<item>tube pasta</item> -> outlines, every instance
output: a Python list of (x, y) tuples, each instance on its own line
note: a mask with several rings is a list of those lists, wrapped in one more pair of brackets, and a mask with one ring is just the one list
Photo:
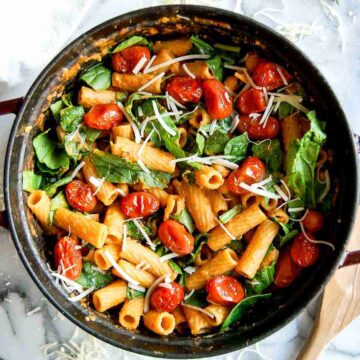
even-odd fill
[(210, 248), (205, 244), (204, 244), (201, 250), (196, 256), (194, 262), (196, 266), (202, 266), (204, 265), (212, 259), (214, 254)]
[(110, 269), (112, 265), (105, 254), (105, 252), (109, 252), (116, 262), (119, 258), (120, 256), (121, 246), (119, 245), (109, 244), (104, 246), (100, 249), (97, 249), (94, 254), (94, 261), (97, 266), (102, 270), (106, 270)]
[(228, 249), (223, 250), (218, 253), (210, 260), (205, 264), (199, 268), (192, 274), (188, 277), (186, 281), (186, 285), (189, 290), (197, 290), (203, 288), (205, 285), (206, 281), (216, 276), (221, 275), (229, 271), (233, 270), (236, 266), (238, 262), (238, 258), (235, 252), (231, 249), (227, 248)]
[(158, 277), (169, 274), (172, 279), (175, 275), (168, 263), (168, 261), (160, 262), (159, 257), (155, 252), (132, 239), (128, 238), (126, 245), (126, 249), (121, 251), (120, 257), (136, 265), (144, 261), (150, 267), (146, 270)]
[(239, 80), (234, 76), (228, 76), (224, 81), (224, 85), (231, 90), (235, 92), (239, 87)]
[(114, 282), (109, 285), (102, 288), (94, 292), (93, 297), (93, 303), (96, 310), (100, 312), (103, 312), (111, 308), (116, 306), (125, 301), (126, 297), (127, 283), (124, 281), (120, 280)]
[(115, 103), (116, 101), (116, 92), (111, 90), (94, 90), (84, 86), (79, 90), (78, 97), (78, 104), (87, 107), (85, 108), (94, 106), (98, 104), (102, 104)]
[(126, 300), (120, 311), (119, 316), (119, 323), (125, 328), (129, 330), (136, 330), (140, 324), (140, 320), (143, 314), (144, 308), (144, 298), (140, 297), (141, 298), (135, 298), (130, 300)]
[(261, 223), (258, 227), (255, 233), (241, 258), (240, 259), (236, 267), (236, 272), (247, 278), (252, 279), (255, 275), (260, 266), (269, 247), (279, 230), (279, 225), (272, 221), (268, 219)]
[(155, 54), (159, 54), (162, 50), (166, 50), (170, 52), (173, 56), (177, 57), (185, 55), (189, 52), (192, 46), (192, 41), (188, 38), (183, 38), (179, 39), (169, 40), (156, 41), (154, 44), (153, 49)]
[(167, 200), (167, 204), (164, 210), (164, 221), (168, 220), (170, 217), (170, 215), (179, 215), (185, 208), (185, 200), (181, 197), (177, 195), (169, 195)]
[(112, 135), (115, 140), (116, 138), (117, 137), (121, 137), (126, 138), (132, 140), (134, 139), (134, 134), (132, 128), (130, 124), (126, 124), (122, 125), (119, 125), (112, 128)]
[[(153, 284), (156, 279), (156, 277), (152, 274), (146, 271), (136, 268), (136, 266), (129, 262), (125, 260), (122, 259), (118, 261), (118, 266), (127, 274), (136, 281), (137, 281), (141, 284), (140, 285), (146, 288), (148, 288)], [(118, 271), (114, 268), (112, 271), (113, 274), (119, 277), (122, 277), (122, 275), (118, 273)]]
[(201, 170), (196, 170), (194, 174), (194, 176), (196, 183), (201, 187), (199, 188), (204, 188), (212, 190), (217, 189), (224, 183), (224, 180), (221, 173), (217, 171), (217, 170), (210, 166), (202, 166)]
[(241, 196), (241, 204), (243, 208), (247, 208), (252, 205), (259, 205), (261, 204), (263, 199), (265, 199), (261, 196), (250, 192), (249, 193), (242, 195)]
[(260, 202), (260, 204), (263, 209), (268, 212), (272, 211), (276, 209), (278, 205), (278, 200), (276, 199), (265, 199), (263, 196)]
[(111, 146), (111, 150), (113, 154), (123, 157), (132, 162), (134, 162), (139, 159), (147, 166), (153, 169), (171, 173), (175, 172), (175, 164), (170, 161), (175, 159), (171, 154), (165, 151), (146, 145), (144, 149), (139, 156), (137, 155), (142, 145), (125, 138), (117, 137), (114, 142)]
[(108, 236), (105, 242), (115, 244), (121, 244), (122, 242), (124, 224), (123, 221), (127, 218), (121, 211), (120, 201), (116, 201), (107, 208), (105, 213), (104, 222), (108, 229)]
[(212, 121), (211, 117), (210, 116), (206, 111), (206, 110), (200, 107), (190, 116), (189, 123), (192, 126), (197, 129), (204, 125), (210, 124)]
[(192, 334), (193, 335), (197, 335), (202, 334), (208, 332), (211, 328), (212, 327), (208, 321), (209, 317), (202, 313), (194, 309), (189, 308), (184, 306), (183, 309), (189, 327)]
[[(237, 238), (256, 226), (266, 220), (266, 216), (261, 210), (258, 205), (252, 205), (234, 217), (228, 222), (224, 225), (229, 232), (235, 237)], [(210, 232), (208, 240), (208, 245), (213, 251), (217, 251), (227, 245), (231, 240), (231, 238), (224, 230), (219, 224), (217, 227)]]
[[(162, 63), (166, 62), (170, 60), (174, 57), (171, 52), (170, 49), (166, 49), (164, 48), (157, 53), (156, 57), (153, 62), (151, 66), (152, 67), (156, 66)], [(165, 65), (165, 66), (151, 72), (153, 74), (158, 74), (162, 72), (166, 72), (165, 73), (169, 71), (171, 65)]]
[(215, 216), (218, 216), (218, 213), (222, 211), (227, 211), (228, 209), (228, 203), (220, 193), (219, 191), (215, 190), (209, 190), (205, 192), (210, 201), (212, 210)]
[(289, 222), (289, 215), (282, 209), (273, 209), (275, 210), (271, 211), (270, 210), (269, 217), (275, 218), (277, 222), (283, 223), (286, 224)]
[[(145, 74), (141, 73), (137, 74), (122, 74), (114, 72), (112, 76), (112, 86), (122, 91), (135, 92), (141, 87), (147, 83), (156, 76), (152, 74)], [(150, 92), (154, 94), (161, 94), (161, 77), (144, 89), (145, 91)]]
[(103, 247), (108, 231), (106, 225), (100, 223), (93, 220), (87, 218), (82, 213), (76, 213), (64, 208), (60, 208), (55, 211), (54, 218), (55, 225), (69, 232), (70, 232), (81, 239), (91, 244), (97, 248)]
[[(198, 78), (202, 80), (205, 80), (213, 78), (213, 76), (209, 67), (204, 61), (193, 61), (195, 62), (190, 62), (186, 63), (186, 66), (190, 72), (196, 76), (196, 78)], [(174, 63), (170, 68), (172, 72), (177, 74), (180, 75), (187, 75), (187, 74), (184, 69), (183, 66), (178, 63)]]
[(187, 142), (187, 130), (183, 127), (179, 127), (181, 128), (178, 128), (179, 137), (176, 141), (180, 148), (184, 148)]
[(186, 318), (183, 310), (181, 305), (175, 308), (175, 309), (172, 313), (175, 319), (175, 327), (177, 327), (182, 324), (185, 323), (186, 323)]
[(212, 169), (213, 168), (221, 174), (223, 178), (225, 178), (230, 174), (230, 170), (224, 166), (222, 165), (216, 164), (211, 165)]
[(158, 312), (151, 310), (144, 314), (143, 321), (144, 319), (144, 324), (148, 329), (157, 334), (162, 335), (169, 335), (174, 331), (175, 327), (175, 319), (173, 315), (167, 312)]
[(207, 318), (208, 323), (213, 327), (215, 327), (221, 325), (230, 313), (230, 309), (228, 307), (220, 305), (214, 304), (210, 304), (209, 306), (205, 307), (205, 310), (209, 311), (214, 316), (213, 320), (212, 318), (205, 315)]
[(84, 160), (85, 164), (82, 169), (86, 180), (96, 194), (96, 196), (104, 205), (108, 206), (112, 204), (118, 196), (118, 192), (116, 191), (116, 187), (111, 183), (105, 180), (99, 188), (97, 188), (91, 183), (90, 178), (94, 177), (95, 178), (99, 179), (94, 166), (91, 161), (87, 156)]
[(168, 199), (170, 195), (169, 193), (162, 189), (153, 187), (155, 188), (150, 188), (146, 189), (146, 192), (148, 192), (154, 195), (158, 198), (160, 202), (162, 207), (166, 207), (167, 205)]
[(178, 181), (174, 181), (174, 185), (177, 190), (181, 196), (185, 199), (186, 206), (192, 216), (197, 228), (201, 232), (207, 232), (216, 226), (215, 216), (212, 210), (211, 204), (209, 199), (206, 195), (206, 193), (195, 184), (191, 185), (184, 181), (180, 182)]

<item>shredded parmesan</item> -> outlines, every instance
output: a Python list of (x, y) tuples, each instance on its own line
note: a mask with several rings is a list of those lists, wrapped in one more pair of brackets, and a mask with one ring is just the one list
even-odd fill
[(274, 101), (275, 103), (280, 102), (284, 102), (284, 101), (288, 103), (297, 109), (305, 113), (309, 112), (309, 109), (308, 109), (302, 105), (297, 101), (292, 98), (288, 95), (285, 95), (281, 97), (275, 97)]
[(153, 100), (152, 99), (152, 104), (154, 112), (160, 124), (166, 132), (173, 136), (176, 136), (176, 131), (175, 131), (168, 126), (163, 119), (160, 113), (159, 112), (158, 108), (155, 101)]
[(134, 223), (144, 237), (147, 243), (153, 251), (155, 250), (156, 246), (151, 240), (147, 234), (146, 233), (141, 224), (136, 219), (132, 219)]
[(166, 74), (163, 72), (161, 72), (139, 88), (138, 91), (141, 91), (147, 88), (152, 84), (163, 77)]
[(309, 211), (309, 209), (306, 209), (305, 213), (304, 214), (301, 218), (298, 219), (289, 217), (289, 219), (295, 222), (302, 222), (305, 218), (307, 215)]
[(185, 302), (181, 302), (181, 304), (183, 307), (187, 307), (194, 310), (201, 312), (204, 314), (208, 316), (212, 319), (216, 318), (215, 317), (213, 314), (208, 311), (204, 309), (193, 305), (187, 304)]
[(326, 245), (332, 248), (333, 251), (335, 251), (335, 246), (331, 243), (327, 241), (319, 240), (315, 240), (310, 238), (305, 231), (302, 221), (300, 221), (300, 226), (303, 233), (306, 239), (310, 242), (316, 244), (321, 244)]
[(250, 113), (249, 116), (252, 120), (256, 120), (257, 118), (261, 116), (261, 114), (259, 113)]
[(130, 283), (129, 283), (128, 287), (141, 292), (146, 292), (146, 288), (145, 288), (142, 286), (138, 285), (134, 285)]
[(96, 195), (103, 185), (105, 181), (105, 177), (104, 177), (101, 179), (91, 176), (89, 178), (89, 182), (96, 188), (95, 193), (94, 191), (93, 195)]
[(253, 185), (251, 186), (258, 188), (262, 187), (267, 184), (271, 182), (272, 181), (272, 177), (270, 174), (267, 178), (259, 182), (251, 184)]
[(137, 162), (140, 167), (144, 172), (149, 174), (150, 172), (150, 171), (145, 165), (141, 159), (137, 159)]
[(210, 55), (196, 54), (192, 55), (187, 55), (178, 57), (159, 64), (152, 67), (147, 68), (149, 69), (144, 70), (144, 73), (149, 73), (162, 68), (165, 67), (169, 66), (175, 63), (183, 61), (199, 59), (206, 59), (210, 58)]
[(186, 64), (184, 64), (186, 63), (182, 64), (184, 70), (187, 75), (188, 75), (193, 79), (197, 78), (196, 77), (188, 68)]
[(257, 188), (258, 187), (251, 186), (243, 182), (242, 182), (238, 185), (242, 188), (258, 195), (266, 197), (270, 199), (274, 199), (276, 200), (280, 198), (280, 196), (266, 190)]
[(175, 103), (176, 106), (183, 109), (186, 109), (186, 107), (180, 103), (168, 93), (168, 92), (167, 90), (165, 94), (167, 99), (167, 100), (170, 104), (171, 102)]
[(95, 290), (95, 288), (94, 287), (90, 287), (90, 288), (82, 292), (78, 295), (73, 297), (70, 297), (67, 299), (71, 302), (76, 302), (84, 298)]
[(142, 109), (140, 105), (138, 108), (138, 113), (141, 118), (143, 115), (144, 115)]
[(199, 132), (206, 138), (210, 137), (209, 136), (204, 129), (199, 129)]
[(72, 287), (79, 292), (82, 292), (83, 290), (82, 286), (75, 282), (69, 279), (65, 276), (56, 272), (51, 272), (51, 274), (52, 276), (61, 280), (65, 283), (66, 283)]
[(105, 250), (104, 253), (107, 258), (116, 271), (120, 274), (123, 279), (134, 285), (138, 285), (140, 284), (139, 282), (135, 280), (130, 276), (122, 269), (120, 267), (112, 256), (109, 252), (110, 251)]
[(304, 211), (306, 209), (303, 207), (295, 207), (293, 208), (289, 208), (288, 211), (289, 213), (293, 213), (300, 212)]
[(74, 170), (71, 175), (71, 178), (75, 178), (78, 173), (85, 164), (85, 162), (83, 161), (81, 162), (80, 162)]
[(172, 290), (172, 288), (173, 288), (171, 284), (167, 283), (163, 282), (165, 283), (161, 283), (157, 286), (162, 287)]
[(155, 130), (153, 129), (152, 129), (142, 144), (137, 153), (137, 156), (140, 156), (144, 149), (146, 145), (149, 141)]
[(280, 187), (281, 186), (279, 186), (275, 184), (276, 185), (273, 185), (274, 188), (280, 196), (284, 201), (288, 201), (289, 200), (288, 196), (284, 193)]
[(280, 76), (282, 81), (283, 81), (284, 85), (286, 86), (288, 85), (288, 81), (287, 81), (285, 76), (284, 75), (284, 74), (281, 69), (280, 66), (277, 65), (276, 68), (277, 71)]
[(147, 59), (145, 56), (142, 56), (138, 62), (135, 66), (132, 71), (134, 75), (135, 74), (138, 74), (140, 70), (141, 70), (145, 63), (146, 63)]
[(184, 295), (184, 300), (186, 300), (190, 298), (193, 294), (195, 290), (193, 289), (189, 292), (191, 293), (188, 293), (185, 297)]
[(160, 260), (161, 264), (162, 263), (171, 259), (175, 258), (179, 256), (179, 254), (174, 253), (170, 253), (168, 254), (167, 254), (163, 256), (161, 256), (159, 260)]
[(236, 238), (226, 227), (216, 216), (215, 219), (215, 220), (224, 231), (232, 240), (236, 240)]
[(154, 61), (156, 57), (156, 55), (153, 55), (149, 62), (148, 63), (145, 67), (143, 72), (146, 73)]
[(226, 89), (229, 93), (231, 97), (236, 97), (236, 93), (231, 89), (227, 86), (225, 86)]
[(192, 160), (195, 160), (198, 156), (198, 154), (196, 153), (192, 155), (187, 157), (181, 158), (170, 160), (170, 164), (174, 164), (180, 162)]
[(189, 274), (191, 274), (195, 272), (196, 270), (196, 268), (192, 266), (188, 266), (184, 268), (184, 271), (188, 273)]
[(229, 132), (232, 133), (236, 130), (238, 123), (239, 125), (240, 120), (238, 115), (237, 115), (234, 117), (229, 129)]
[(169, 275), (163, 275), (154, 282), (149, 288), (146, 294), (144, 304), (144, 313), (146, 313), (149, 311), (150, 307), (150, 298), (153, 292), (159, 284), (163, 282), (167, 277)]
[(213, 135), (214, 132), (217, 124), (217, 120), (215, 119), (214, 119), (211, 124), (209, 130), (209, 134), (210, 136)]
[(261, 119), (259, 123), (260, 125), (263, 124), (265, 125), (267, 120), (271, 113), (271, 108), (275, 98), (273, 95), (271, 95), (269, 101)]
[[(245, 67), (241, 67), (232, 65), (225, 64), (224, 67), (232, 70), (239, 71), (243, 72), (250, 86), (258, 90), (263, 90), (263, 88), (259, 86), (256, 85)], [(239, 78), (239, 74), (235, 73), (235, 77)]]
[(237, 164), (224, 159), (216, 159), (211, 161), (212, 165), (213, 164), (221, 165), (230, 169), (235, 170), (240, 166)]
[(126, 118), (130, 124), (134, 133), (135, 142), (138, 143), (140, 143), (141, 139), (140, 131), (139, 130), (135, 123), (132, 120), (130, 116), (126, 110), (124, 106), (121, 102), (117, 102), (117, 104), (120, 108)]

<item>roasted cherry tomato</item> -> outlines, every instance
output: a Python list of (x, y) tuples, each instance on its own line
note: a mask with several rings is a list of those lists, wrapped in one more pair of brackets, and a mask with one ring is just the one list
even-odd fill
[(79, 180), (75, 180), (66, 185), (65, 191), (67, 200), (70, 206), (82, 212), (89, 212), (93, 210), (97, 204), (97, 200), (93, 193), (91, 186)]
[(240, 120), (237, 129), (242, 133), (247, 132), (249, 138), (254, 140), (273, 139), (278, 135), (279, 129), (279, 123), (277, 119), (271, 116), (269, 116), (265, 124), (259, 124), (261, 117), (256, 119), (252, 118), (247, 115), (240, 115)]
[(123, 114), (120, 108), (117, 104), (97, 104), (90, 109), (90, 111), (85, 114), (84, 119), (85, 122), (89, 127), (100, 130), (108, 130), (121, 122), (123, 118)]
[[(301, 267), (305, 268), (313, 265), (318, 259), (319, 253), (318, 245), (307, 240), (305, 236), (301, 233), (295, 237), (290, 249), (290, 254), (294, 262)], [(307, 234), (310, 239), (315, 239), (311, 234)]]
[(264, 177), (266, 172), (265, 166), (259, 158), (250, 156), (243, 161), (239, 168), (233, 171), (226, 180), (227, 185), (229, 190), (233, 193), (239, 195), (246, 195), (249, 191), (239, 186), (241, 182), (250, 185), (257, 182), (261, 181)]
[(240, 94), (236, 102), (236, 106), (239, 112), (245, 114), (256, 113), (264, 111), (267, 106), (265, 96), (263, 91), (252, 88), (247, 90)]
[(232, 306), (236, 304), (241, 301), (244, 297), (245, 293), (243, 288), (239, 281), (237, 281), (233, 276), (221, 275), (223, 276), (218, 276), (207, 281), (206, 286), (206, 290), (208, 294), (207, 301), (210, 302), (225, 306)]
[(175, 76), (170, 78), (166, 86), (166, 89), (168, 92), (174, 99), (183, 104), (190, 102), (195, 103), (199, 102), (202, 95), (201, 80), (199, 79), (193, 79), (189, 76)]
[(171, 312), (181, 303), (184, 298), (184, 291), (182, 286), (179, 283), (173, 282), (167, 285), (171, 285), (168, 287), (164, 287), (160, 285), (155, 289), (151, 296), (150, 301), (151, 306), (155, 311), (162, 312)]
[(210, 116), (214, 119), (222, 119), (230, 116), (233, 110), (233, 103), (232, 99), (230, 95), (223, 84), (219, 81), (214, 79), (209, 79), (203, 82), (202, 87), (204, 95), (206, 109)]
[(315, 233), (319, 231), (323, 228), (324, 222), (324, 216), (321, 212), (314, 210), (309, 210), (306, 215), (302, 222), (305, 229), (305, 230), (310, 232), (311, 233)]
[(146, 65), (150, 58), (150, 52), (148, 48), (143, 46), (132, 46), (127, 48), (112, 55), (112, 66), (115, 71), (121, 73), (131, 73), (135, 66), (137, 65), (141, 58), (145, 57), (146, 61), (142, 67), (139, 71), (141, 71)]
[(194, 248), (194, 237), (186, 230), (185, 226), (174, 220), (168, 220), (161, 223), (161, 224), (158, 230), (158, 236), (161, 242), (169, 249), (173, 252), (181, 255), (185, 255), (191, 253)]
[(76, 241), (70, 237), (66, 236), (58, 240), (54, 248), (54, 260), (56, 269), (61, 264), (65, 271), (63, 275), (72, 280), (78, 279), (82, 269), (82, 258), (81, 251), (76, 248)]
[(154, 213), (158, 210), (160, 206), (160, 202), (158, 198), (154, 195), (146, 192), (133, 192), (122, 198), (121, 203), (121, 209), (122, 213), (131, 218), (148, 216)]
[(274, 282), (275, 285), (281, 288), (284, 288), (290, 285), (297, 277), (300, 273), (301, 267), (299, 266), (293, 261), (288, 248), (285, 251), (280, 254), (276, 267)]
[(267, 90), (271, 90), (280, 87), (284, 85), (284, 82), (280, 74), (280, 71), (288, 82), (291, 78), (291, 76), (284, 67), (271, 62), (263, 62), (259, 63), (255, 68), (253, 72), (253, 79), (257, 86), (266, 87)]

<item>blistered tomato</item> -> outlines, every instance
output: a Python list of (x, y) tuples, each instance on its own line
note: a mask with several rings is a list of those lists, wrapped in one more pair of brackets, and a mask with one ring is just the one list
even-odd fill
[(240, 120), (236, 128), (242, 133), (247, 132), (249, 138), (254, 140), (273, 139), (277, 137), (279, 130), (279, 123), (277, 119), (271, 116), (270, 115), (264, 124), (260, 124), (261, 116), (255, 119), (250, 117), (247, 115), (240, 115)]
[(66, 198), (71, 207), (83, 212), (88, 212), (92, 211), (95, 207), (97, 203), (97, 199), (93, 194), (92, 188), (87, 184), (79, 180), (75, 180), (66, 185), (65, 192)]
[(184, 297), (184, 291), (182, 286), (176, 282), (168, 283), (169, 286), (164, 287), (159, 285), (154, 291), (151, 296), (150, 301), (151, 307), (155, 310), (159, 312), (171, 312), (183, 301)]
[[(303, 233), (297, 235), (294, 240), (290, 248), (290, 254), (294, 262), (298, 265), (304, 268), (311, 266), (316, 262), (319, 256), (319, 250), (318, 245), (307, 240)], [(315, 240), (314, 236), (307, 234), (310, 239)]]
[(259, 63), (255, 68), (253, 72), (253, 79), (257, 86), (265, 87), (268, 91), (285, 85), (285, 82), (280, 74), (282, 74), (287, 81), (291, 80), (291, 76), (284, 67), (271, 62), (264, 62)]
[(166, 86), (166, 89), (168, 92), (174, 99), (183, 104), (190, 102), (195, 103), (199, 102), (202, 95), (201, 80), (197, 79), (193, 79), (189, 76), (175, 76), (170, 78)]
[(321, 230), (322, 230), (324, 222), (324, 216), (321, 212), (314, 210), (309, 210), (306, 215), (302, 222), (305, 229), (305, 230), (310, 232), (311, 233), (315, 233)]
[(265, 96), (263, 91), (252, 88), (245, 91), (239, 95), (236, 102), (236, 106), (239, 112), (243, 114), (257, 113), (264, 111), (267, 106)]
[(207, 299), (208, 302), (214, 303), (225, 306), (231, 306), (236, 304), (242, 300), (245, 295), (244, 290), (241, 284), (234, 277), (222, 275), (223, 276), (218, 276), (207, 281), (206, 286), (206, 290), (208, 294)]
[(292, 258), (288, 249), (280, 254), (276, 267), (274, 282), (275, 285), (281, 288), (284, 288), (288, 286), (297, 278), (301, 271), (301, 267), (294, 262)]
[(142, 58), (146, 59), (142, 67), (139, 71), (141, 71), (146, 65), (150, 58), (150, 52), (148, 48), (144, 46), (132, 46), (127, 48), (112, 55), (112, 66), (115, 71), (121, 73), (131, 73), (134, 68), (139, 62)]
[(154, 195), (146, 192), (133, 192), (122, 198), (121, 203), (121, 209), (122, 213), (131, 218), (148, 216), (154, 213), (158, 210), (160, 206), (160, 202), (158, 198)]
[(110, 130), (113, 126), (117, 125), (121, 122), (123, 118), (123, 114), (120, 108), (117, 104), (97, 104), (90, 109), (90, 111), (85, 114), (84, 119), (86, 125), (92, 128), (100, 130)]

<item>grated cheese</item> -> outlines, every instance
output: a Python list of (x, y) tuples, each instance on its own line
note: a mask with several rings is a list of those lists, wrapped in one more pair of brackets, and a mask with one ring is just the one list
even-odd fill
[(138, 128), (134, 122), (132, 120), (130, 116), (126, 110), (124, 106), (121, 102), (117, 102), (117, 104), (120, 108), (126, 118), (130, 124), (134, 133), (135, 142), (139, 144), (141, 140), (141, 136)]
[(276, 68), (277, 71), (280, 76), (282, 81), (283, 81), (284, 85), (287, 86), (288, 84), (288, 80), (287, 82), (286, 78), (283, 73), (280, 67), (280, 66), (277, 65)]
[(81, 162), (80, 162), (74, 170), (71, 175), (71, 178), (75, 178), (75, 177), (81, 169), (85, 164), (85, 162), (83, 161)]
[(300, 226), (303, 233), (306, 239), (310, 242), (316, 244), (321, 244), (326, 245), (332, 248), (333, 251), (335, 251), (335, 246), (331, 243), (327, 241), (319, 240), (315, 240), (310, 238), (305, 231), (302, 221), (300, 221)]
[(232, 133), (235, 131), (240, 121), (240, 119), (238, 115), (236, 113), (236, 116), (234, 117), (229, 129), (229, 132)]
[(195, 291), (193, 288), (190, 292), (189, 294), (188, 292), (188, 294), (184, 296), (184, 300), (186, 300), (190, 298), (193, 294)]
[(305, 213), (304, 214), (301, 218), (297, 219), (289, 217), (289, 219), (295, 222), (302, 222), (305, 218), (307, 215), (309, 211), (309, 209), (306, 209)]
[(167, 277), (169, 275), (163, 275), (154, 282), (149, 288), (146, 294), (144, 302), (144, 313), (148, 312), (150, 308), (150, 298), (152, 293), (159, 284), (163, 282)]
[(221, 165), (230, 169), (235, 170), (239, 168), (239, 165), (237, 164), (224, 159), (216, 159), (211, 161), (211, 164), (214, 164)]
[(196, 54), (192, 55), (186, 55), (175, 58), (159, 64), (144, 70), (144, 73), (149, 73), (162, 68), (173, 64), (178, 62), (190, 60), (201, 59), (206, 59), (210, 58), (210, 55)]
[(173, 288), (171, 284), (167, 283), (161, 283), (157, 286), (162, 287), (172, 290)]
[(139, 223), (137, 219), (132, 219), (134, 223), (144, 237), (146, 241), (152, 250), (154, 250), (156, 249), (156, 245), (154, 244), (146, 233), (141, 224)]
[(157, 55), (153, 55), (149, 62), (148, 63), (145, 67), (143, 72), (146, 73), (146, 72), (151, 66), (155, 59)]
[(224, 231), (232, 240), (236, 240), (236, 238), (226, 227), (217, 217), (213, 217), (215, 218), (215, 220)]
[(137, 162), (140, 167), (144, 172), (149, 174), (150, 172), (150, 171), (145, 165), (141, 159), (137, 159)]
[(193, 79), (197, 78), (196, 77), (188, 68), (186, 64), (184, 64), (186, 63), (182, 64), (184, 70), (187, 75), (188, 75)]
[(274, 100), (275, 103), (280, 102), (284, 102), (284, 101), (288, 103), (297, 109), (305, 113), (309, 112), (309, 109), (308, 109), (302, 105), (297, 101), (292, 98), (288, 95), (285, 95), (281, 97), (276, 97)]
[(139, 72), (142, 68), (145, 63), (146, 63), (147, 59), (145, 56), (142, 56), (138, 62), (135, 66), (132, 71), (134, 75), (135, 74), (138, 74)]
[(297, 207), (293, 208), (289, 208), (288, 211), (290, 213), (294, 213), (303, 211), (306, 209), (303, 207)]
[(174, 253), (170, 253), (168, 254), (167, 254), (163, 256), (161, 256), (159, 260), (160, 260), (161, 264), (162, 263), (169, 260), (173, 258), (179, 257), (179, 254)]
[(90, 176), (89, 178), (89, 182), (96, 188), (95, 193), (94, 191), (93, 195), (96, 195), (103, 185), (105, 181), (105, 177), (104, 177), (101, 179), (97, 178), (93, 176)]
[(272, 175), (269, 175), (267, 178), (259, 182), (255, 183), (252, 184), (252, 186), (257, 188), (262, 187), (267, 184), (271, 182), (272, 180)]
[(225, 86), (226, 90), (227, 90), (231, 97), (236, 97), (236, 93), (231, 89), (227, 86)]
[(153, 100), (152, 99), (152, 104), (154, 112), (160, 124), (166, 132), (173, 136), (176, 136), (176, 131), (175, 131), (168, 126), (164, 121), (160, 113), (159, 112), (158, 108), (155, 101)]
[(128, 287), (141, 292), (146, 292), (146, 288), (145, 288), (142, 286), (138, 285), (134, 285), (130, 283), (129, 285), (128, 283)]
[(279, 185), (274, 184), (273, 186), (276, 191), (284, 201), (288, 201), (289, 199), (289, 198), (282, 190)]
[(259, 113), (250, 113), (249, 116), (252, 120), (255, 120), (261, 116), (261, 114)]
[(141, 107), (142, 106), (138, 107), (138, 113), (141, 118), (143, 115), (144, 115)]
[(187, 304), (185, 302), (181, 302), (181, 304), (183, 307), (187, 307), (194, 310), (201, 312), (204, 314), (208, 316), (212, 319), (216, 318), (215, 317), (213, 314), (208, 311), (204, 309), (193, 305)]
[(186, 109), (186, 107), (180, 103), (168, 93), (168, 92), (167, 90), (165, 94), (166, 96), (167, 102), (171, 103), (171, 102), (175, 103), (176, 106), (183, 109)]
[(63, 281), (65, 283), (69, 284), (73, 289), (79, 291), (77, 292), (82, 292), (83, 290), (82, 286), (75, 282), (69, 279), (65, 276), (56, 272), (51, 271), (53, 272), (49, 273), (54, 277), (59, 279)]
[(210, 137), (209, 136), (204, 129), (200, 129), (199, 132), (206, 138)]
[(166, 74), (163, 72), (161, 72), (139, 88), (137, 91), (139, 92), (147, 88), (152, 84), (163, 77)]
[(217, 120), (215, 119), (214, 119), (211, 124), (209, 130), (209, 134), (210, 136), (213, 135), (214, 132), (217, 124)]
[(76, 302), (84, 298), (96, 289), (94, 287), (90, 287), (90, 288), (82, 292), (78, 295), (73, 297), (69, 297), (68, 300), (72, 302)]
[(187, 157), (179, 158), (171, 160), (170, 159), (170, 164), (174, 164), (180, 162), (192, 160), (195, 160), (198, 156), (198, 154), (196, 153), (192, 155)]
[(276, 200), (280, 198), (280, 196), (266, 190), (257, 188), (258, 187), (251, 186), (245, 183), (242, 182), (238, 185), (242, 188), (258, 195), (266, 197), (270, 199), (274, 199)]
[(179, 121), (180, 117), (180, 115), (182, 112), (183, 111), (178, 111), (177, 107), (176, 107), (175, 103), (171, 102), (170, 101), (170, 105), (169, 103), (171, 109), (172, 109), (176, 119), (176, 121)]
[[(250, 86), (258, 90), (263, 90), (263, 88), (259, 86), (256, 85), (245, 67), (241, 67), (232, 65), (225, 64), (224, 67), (229, 69), (243, 72)], [(241, 81), (241, 79), (237, 73), (235, 73), (235, 77), (239, 78)]]
[(152, 129), (142, 144), (137, 153), (137, 156), (140, 156), (144, 149), (146, 145), (149, 141), (155, 130), (153, 129)]
[(320, 196), (319, 195), (318, 202), (319, 202), (323, 201), (325, 197), (326, 197), (330, 190), (331, 186), (329, 172), (328, 170), (325, 170), (325, 181), (326, 185), (324, 190)]
[(191, 274), (195, 272), (196, 270), (196, 268), (192, 266), (188, 266), (184, 268), (184, 271), (188, 273), (189, 274)]
[(259, 124), (264, 124), (264, 128), (267, 121), (267, 120), (271, 113), (271, 108), (275, 98), (275, 96), (271, 95), (269, 101), (260, 121)]

